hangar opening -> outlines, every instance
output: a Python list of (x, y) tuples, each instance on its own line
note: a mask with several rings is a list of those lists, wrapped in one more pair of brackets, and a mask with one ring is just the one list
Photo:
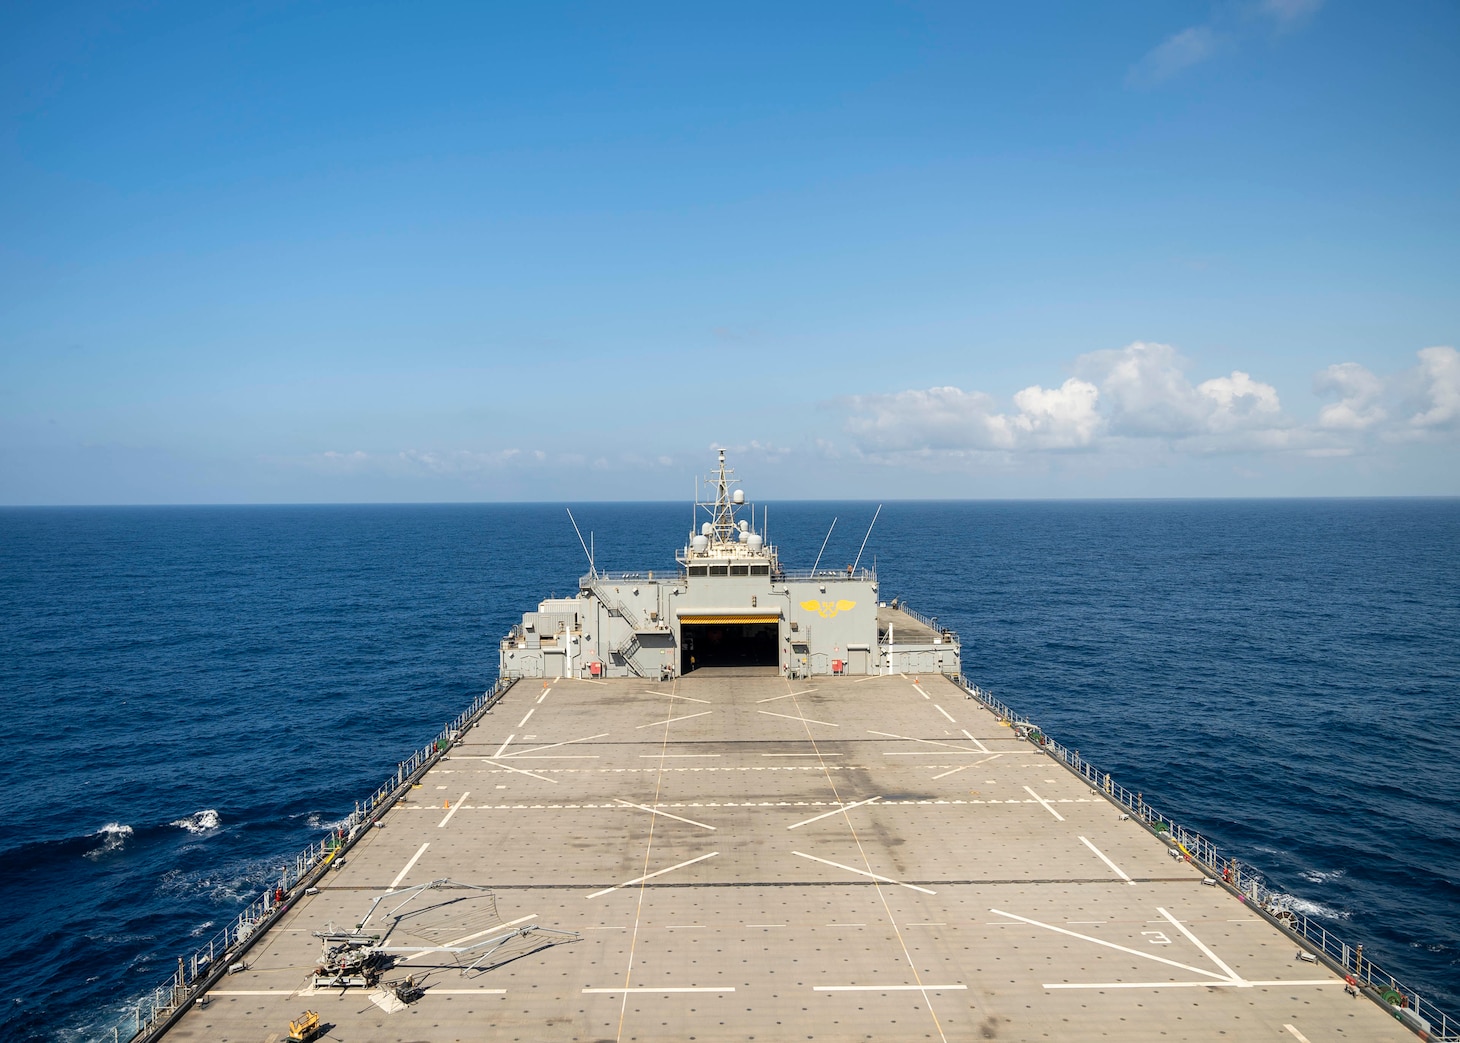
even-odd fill
[(681, 646), (681, 669), (686, 673), (706, 667), (778, 667), (779, 615), (685, 615), (680, 618)]

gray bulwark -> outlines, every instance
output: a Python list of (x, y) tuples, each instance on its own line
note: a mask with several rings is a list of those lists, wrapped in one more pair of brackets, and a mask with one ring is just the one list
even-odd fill
[[(678, 555), (676, 572), (616, 573), (593, 570), (581, 578), (577, 596), (540, 602), (500, 643), (500, 676), (505, 678), (630, 677), (665, 679), (707, 668), (754, 669), (791, 677), (912, 672), (959, 674), (961, 667), (958, 636), (900, 608), (879, 604), (878, 576), (870, 569), (786, 571), (774, 547), (766, 541), (721, 451), (718, 471), (705, 485), (714, 493), (697, 504), (697, 517), (706, 517)], [(751, 519), (739, 517), (748, 507)]]

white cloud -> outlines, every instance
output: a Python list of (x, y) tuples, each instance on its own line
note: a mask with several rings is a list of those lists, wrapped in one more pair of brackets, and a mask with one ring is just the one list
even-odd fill
[(1408, 423), (1412, 429), (1434, 432), (1455, 430), (1460, 424), (1460, 354), (1454, 347), (1436, 346), (1419, 351), (1419, 377), (1422, 383), (1421, 397), (1427, 408), (1411, 417)]
[(1125, 80), (1129, 87), (1155, 86), (1209, 60), (1224, 50), (1235, 49), (1262, 27), (1275, 28), (1281, 33), (1300, 28), (1310, 20), (1323, 5), (1324, 0), (1258, 0), (1240, 7), (1216, 7), (1206, 22), (1188, 27), (1168, 36), (1150, 50), (1129, 69)]
[(1078, 450), (1128, 462), (1151, 461), (1158, 455), (1269, 454), (1326, 459), (1364, 456), (1388, 444), (1449, 439), (1460, 435), (1460, 352), (1449, 346), (1420, 350), (1416, 367), (1385, 378), (1352, 361), (1331, 365), (1314, 376), (1313, 388), (1318, 398), (1337, 399), (1321, 405), (1312, 421), (1299, 422), (1285, 412), (1277, 388), (1240, 369), (1194, 383), (1188, 376), (1190, 365), (1171, 344), (1136, 342), (1121, 348), (1079, 355), (1072, 366), (1077, 375), (1058, 387), (1031, 386), (1013, 394), (1009, 409), (988, 393), (944, 387), (853, 397), (839, 403), (849, 413), (845, 428), (857, 453), (883, 461), (941, 462), (956, 466), (978, 460), (1009, 465), (1055, 450)]
[(1175, 438), (1272, 429), (1286, 427), (1276, 389), (1240, 370), (1193, 385), (1186, 376), (1187, 363), (1171, 345), (1136, 341), (1122, 349), (1093, 352), (1078, 358), (1075, 369), (1096, 380), (1105, 399), (1112, 433), (1136, 437), (1163, 436)]
[(1127, 78), (1129, 83), (1140, 85), (1158, 84), (1185, 70), (1205, 61), (1218, 51), (1225, 38), (1209, 25), (1199, 25), (1184, 29), (1168, 37), (1148, 52), (1130, 71)]
[(1379, 403), (1384, 391), (1384, 382), (1366, 368), (1356, 363), (1339, 363), (1322, 370), (1314, 379), (1314, 391), (1322, 396), (1337, 394), (1340, 401), (1325, 406), (1319, 411), (1318, 428), (1341, 431), (1360, 431), (1368, 429), (1386, 419), (1386, 411)]
[(857, 396), (845, 401), (851, 413), (846, 425), (863, 451), (881, 453), (930, 450), (947, 451), (996, 451), (1079, 448), (1090, 444), (1102, 424), (1095, 408), (1099, 390), (1087, 382), (1071, 378), (1058, 388), (1027, 387), (1013, 396), (1015, 412), (1000, 412), (993, 398), (980, 392), (965, 392), (956, 387), (941, 387), (882, 395)]
[(1045, 448), (1074, 448), (1090, 445), (1102, 425), (1102, 420), (1096, 410), (1099, 392), (1093, 384), (1071, 377), (1055, 390), (1031, 385), (1012, 396), (1019, 413), (1005, 418), (1016, 441), (1022, 439)]
[(1246, 372), (1234, 370), (1230, 376), (1210, 379), (1197, 386), (1196, 393), (1211, 406), (1206, 419), (1207, 424), (1213, 431), (1229, 431), (1247, 429), (1259, 429), (1284, 426), (1276, 387), (1254, 380)]

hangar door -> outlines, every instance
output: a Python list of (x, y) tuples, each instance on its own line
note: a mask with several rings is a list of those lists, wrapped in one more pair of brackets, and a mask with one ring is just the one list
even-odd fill
[(706, 667), (778, 667), (779, 614), (748, 615), (744, 614), (685, 614), (680, 616), (681, 649), (680, 662), (683, 673)]

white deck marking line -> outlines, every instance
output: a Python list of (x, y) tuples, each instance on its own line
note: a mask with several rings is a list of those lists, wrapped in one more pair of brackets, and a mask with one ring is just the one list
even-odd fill
[(906, 922), (903, 926), (909, 927), (918, 926), (947, 926), (946, 922)]
[(786, 693), (782, 695), (760, 699), (756, 701), (759, 704), (795, 697), (803, 694), (807, 694), (820, 690), (817, 688), (809, 688), (801, 691)]
[(801, 857), (886, 883), (893, 884), (921, 892), (930, 895), (936, 895), (935, 891), (876, 874), (798, 851), (792, 853)]
[(957, 723), (955, 719), (939, 704), (934, 704), (934, 708), (938, 710), (950, 723)]
[[(530, 748), (507, 756), (520, 757), (529, 754), (538, 753), (545, 750), (606, 737), (610, 733), (599, 733), (598, 735)], [(494, 757), (500, 757), (507, 744), (505, 743)], [(508, 743), (516, 736), (509, 736)]]
[(415, 853), (408, 861), (404, 867), (388, 886), (387, 890), (394, 890), (400, 883), (415, 865), (430, 845), (428, 842), (421, 844)]
[[(909, 973), (916, 983), (922, 984), (922, 975), (899, 926), (887, 893), (881, 887), (874, 884), (877, 901), (882, 905), (887, 922), (892, 928), (907, 964)], [(835, 766), (828, 765), (820, 755), (821, 751), (817, 738), (808, 726), (804, 725), (807, 739), (818, 754), (818, 763), (826, 782), (837, 802), (841, 805), (845, 802), (839, 791), (833, 771)], [(849, 816), (844, 816), (846, 827), (864, 865), (870, 870), (871, 860), (859, 835), (854, 820)], [(937, 1030), (941, 1043), (948, 1043), (947, 1034), (930, 997), (924, 991), (923, 998), (925, 1007)], [(798, 700), (793, 702), (798, 714), (804, 715)]]
[(880, 674), (873, 674), (856, 679), (851, 683), (857, 684), (883, 676)]
[(542, 781), (546, 781), (553, 784), (557, 784), (558, 780), (526, 770), (507, 765), (491, 759), (486, 759), (487, 763), (491, 764), (495, 767), (512, 772), (523, 774)]
[(214, 989), (208, 990), (207, 995), (214, 996), (266, 996), (279, 995), (288, 996), (296, 994), (296, 989), (267, 990), (226, 990)]
[(1284, 1024), (1284, 1028), (1300, 1043), (1312, 1043), (1309, 1039), (1292, 1024)]
[(1204, 981), (1128, 982), (1081, 983), (1044, 983), (1043, 988), (1050, 990), (1065, 989), (1069, 990), (1088, 989), (1141, 989), (1242, 987), (1313, 986), (1338, 985), (1345, 984), (1340, 978), (1320, 980), (1294, 980), (1238, 981), (1226, 980)]
[(491, 988), (473, 989), (444, 989), (432, 987), (426, 990), (428, 994), (461, 995), (498, 995), (505, 994), (507, 990)]
[(529, 708), (527, 712), (518, 724), (519, 729), (525, 725), (535, 711), (536, 706)]
[(994, 908), (990, 908), (990, 912), (1033, 926), (1086, 941), (1145, 959), (1182, 969), (1214, 979), (1219, 982), (1232, 983), (1232, 979), (1205, 969), (1191, 966), (1146, 952), (1093, 937)]
[(459, 809), (469, 793), (469, 791), (465, 791), (457, 802), (453, 803), (447, 813), (438, 824), (438, 828), (442, 828), (446, 826), (450, 820)]
[[(979, 752), (951, 743), (925, 739), (868, 729), (870, 734), (939, 746), (965, 753)], [(897, 754), (883, 754), (887, 755), (899, 755)]]
[(490, 759), (501, 757), (515, 737), (515, 733), (509, 735), (496, 752)]
[(786, 924), (745, 924), (745, 928), (783, 928), (787, 926)]
[(1234, 981), (1238, 982), (1242, 980), (1240, 976), (1214, 953), (1208, 946), (1195, 936), (1196, 935), (1163, 908), (1157, 907), (1158, 913), (1175, 927), (1190, 941), (1195, 945), (1214, 963), (1224, 971)]
[(682, 721), (692, 719), (701, 716), (708, 715), (714, 711), (704, 711), (687, 715), (662, 721), (658, 721), (636, 726), (639, 729), (665, 726)]
[(834, 723), (821, 721), (800, 716), (796, 716), (781, 714), (763, 710), (756, 711), (761, 714), (778, 717), (805, 723), (834, 727), (840, 727), (840, 725)]
[(824, 992), (872, 992), (895, 991), (918, 991), (922, 992), (939, 991), (962, 991), (968, 988), (963, 984), (931, 985), (856, 985), (834, 986), (819, 986), (813, 987), (813, 991)]
[(1135, 883), (1131, 878), (1089, 840), (1081, 835), (1078, 839), (1092, 852), (1106, 864), (1114, 873), (1128, 884), (1134, 885)]
[(656, 994), (679, 993), (732, 993), (736, 991), (735, 987), (614, 987), (612, 988), (585, 988), (581, 990), (583, 994)]
[(918, 682), (914, 681), (911, 685), (926, 699), (930, 699), (930, 696), (920, 686)]
[(662, 692), (660, 693), (652, 693), (666, 698), (692, 702), (705, 705), (713, 705), (711, 700), (702, 699), (680, 695), (670, 692)]
[(717, 827), (678, 816), (659, 809), (617, 798), (613, 799), (621, 805), (645, 811), (655, 815), (659, 815), (685, 823), (709, 830), (714, 831)]
[(785, 827), (789, 830), (833, 816), (854, 808), (870, 804), (880, 799), (880, 795), (868, 799), (846, 805)]
[(963, 734), (978, 748), (980, 752), (987, 753), (991, 752), (975, 737), (967, 729), (963, 729)]
[(975, 766), (979, 766), (999, 757), (999, 754), (993, 754), (979, 761), (963, 766), (953, 768), (938, 775), (932, 776), (933, 780), (941, 779), (949, 775), (966, 770)]
[(439, 953), (441, 948), (454, 947), (462, 945), (477, 938), (499, 931), (507, 929), (536, 918), (537, 914), (530, 914), (512, 921), (504, 923), (463, 936), (444, 943), (438, 947), (427, 947), (407, 957), (401, 962), (408, 962), (433, 953)]
[(846, 755), (841, 754), (826, 754), (813, 751), (808, 753), (764, 753), (760, 755), (763, 757), (810, 757), (833, 758), (840, 758)]
[(641, 759), (654, 759), (659, 760), (663, 759), (708, 758), (718, 758), (722, 754), (715, 753), (711, 754), (649, 754), (639, 755)]
[(549, 688), (544, 690), (536, 701), (537, 704), (541, 704), (545, 700), (552, 690), (553, 689)]
[(653, 878), (717, 856), (720, 852), (712, 852), (695, 858), (621, 883), (584, 896), (588, 899), (592, 899), (619, 889), (641, 883)]
[(1065, 821), (1063, 816), (1053, 808), (1051, 804), (1026, 785), (1023, 787), (1029, 794), (1058, 820), (1062, 822)]

